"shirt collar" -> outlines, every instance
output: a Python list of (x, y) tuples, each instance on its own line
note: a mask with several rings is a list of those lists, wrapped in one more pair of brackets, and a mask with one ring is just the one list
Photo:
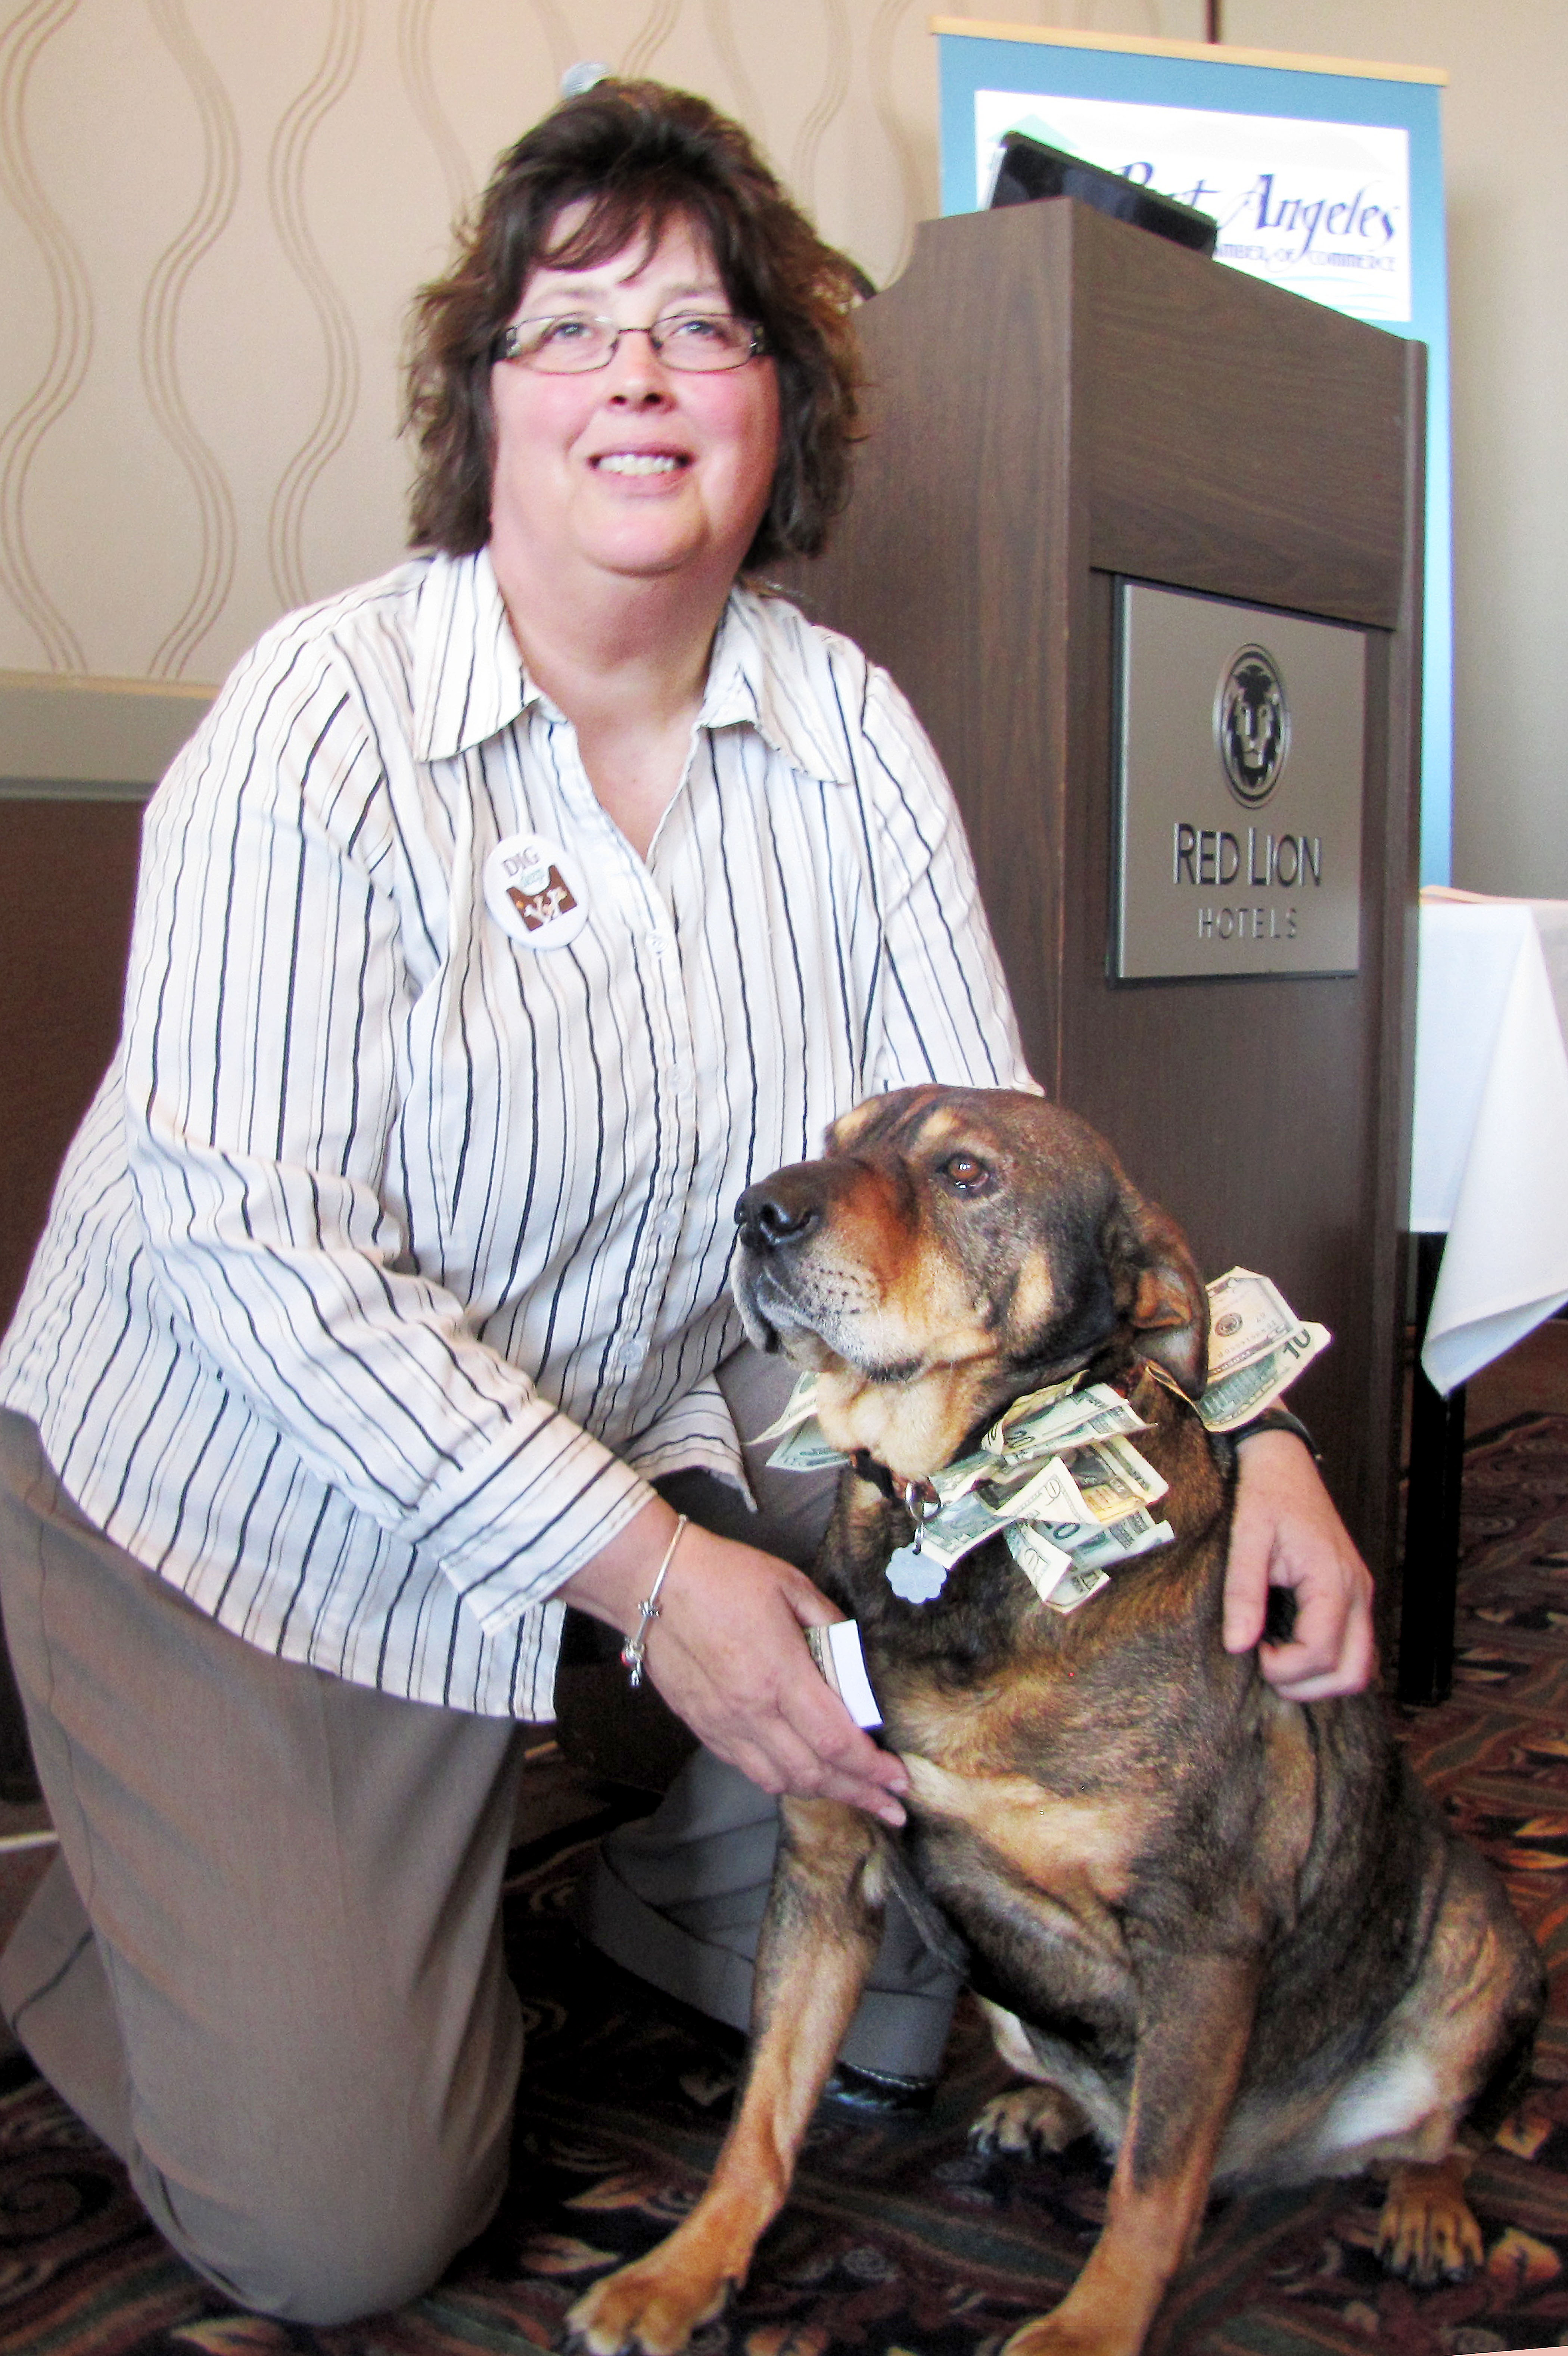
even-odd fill
[(792, 767), (806, 777), (835, 784), (852, 783), (854, 768), (824, 646), (798, 611), (784, 600), (737, 587), (729, 598), (715, 642), (699, 723), (712, 729), (750, 723)]
[(541, 691), (528, 679), (486, 547), (469, 554), (454, 558), (439, 552), (431, 559), (420, 587), (413, 634), (413, 727), (415, 757), (426, 762), (452, 757), (507, 728)]
[[(422, 762), (453, 757), (510, 726), (531, 703), (549, 701), (525, 670), (486, 547), (466, 556), (433, 555), (420, 587), (413, 637), (414, 751)], [(839, 712), (824, 707), (814, 636), (801, 616), (785, 602), (738, 588), (730, 594), (717, 634), (698, 724), (711, 729), (751, 724), (795, 771), (824, 782), (849, 784), (854, 775)]]

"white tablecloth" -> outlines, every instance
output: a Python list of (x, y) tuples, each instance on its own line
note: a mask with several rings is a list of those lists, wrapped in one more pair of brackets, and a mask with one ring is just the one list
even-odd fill
[(1568, 902), (1509, 900), (1433, 890), (1422, 894), (1411, 1229), (1447, 1237), (1423, 1354), (1423, 1366), (1445, 1396), (1568, 1301)]

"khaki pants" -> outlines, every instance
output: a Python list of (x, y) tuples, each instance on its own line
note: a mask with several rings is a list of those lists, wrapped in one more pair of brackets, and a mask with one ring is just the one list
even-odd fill
[(123, 2160), (148, 2213), (177, 2251), (236, 2302), (308, 2322), (333, 2323), (397, 2304), (424, 2289), (488, 2219), (503, 2190), (522, 2041), (518, 2003), (502, 1967), (497, 1908), (515, 1795), (517, 1747), (512, 1725), (378, 1695), (246, 1645), (149, 1573), (83, 1520), (60, 1489), (29, 1422), (0, 1413), (0, 1569), (6, 1632), (60, 1851), (0, 1962), (0, 2004), (45, 2075)]

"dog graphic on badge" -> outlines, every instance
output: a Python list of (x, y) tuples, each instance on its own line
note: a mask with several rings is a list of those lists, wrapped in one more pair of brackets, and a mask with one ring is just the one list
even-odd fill
[(508, 836), (491, 851), (485, 864), (484, 893), (490, 914), (510, 937), (535, 950), (566, 946), (581, 931), (588, 917), (580, 892), (569, 879), (568, 864), (558, 845), (545, 837), (531, 834)]
[[(528, 885), (522, 888), (514, 884), (507, 886), (507, 897), (517, 910), (529, 932), (538, 931), (560, 916), (574, 909), (578, 904), (557, 868), (553, 865), (543, 871), (532, 870)], [(537, 886), (530, 882), (533, 874), (540, 875)]]

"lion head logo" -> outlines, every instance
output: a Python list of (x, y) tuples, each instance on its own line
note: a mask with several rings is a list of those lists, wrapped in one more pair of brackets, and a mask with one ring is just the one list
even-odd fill
[(1289, 749), (1290, 720), (1283, 680), (1276, 661), (1264, 648), (1255, 644), (1244, 647), (1232, 660), (1221, 680), (1215, 701), (1214, 723), (1217, 749), (1232, 791), (1243, 805), (1253, 809), (1266, 800), (1279, 780)]

